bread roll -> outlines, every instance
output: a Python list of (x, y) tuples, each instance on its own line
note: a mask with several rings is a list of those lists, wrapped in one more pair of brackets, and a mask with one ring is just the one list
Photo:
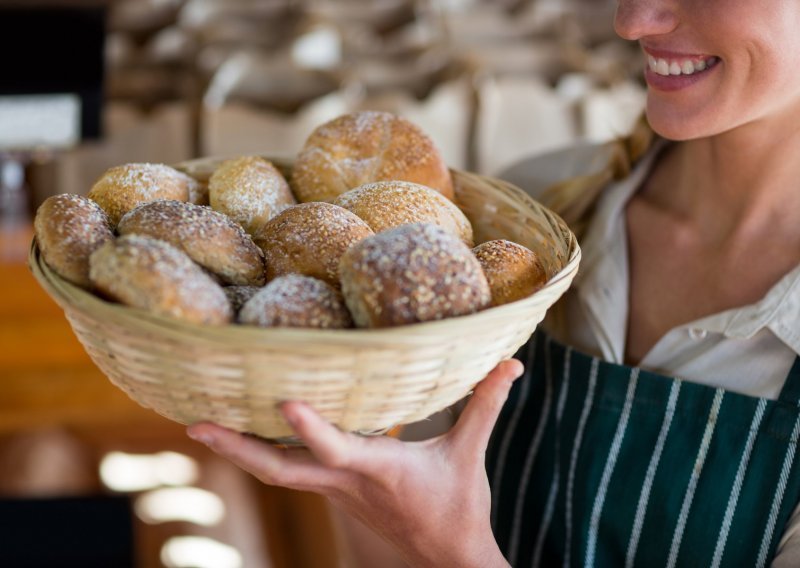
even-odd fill
[(333, 203), (349, 210), (365, 221), (377, 233), (406, 224), (417, 223), (429, 223), (437, 225), (449, 232), (458, 236), (469, 247), (473, 247), (473, 233), (471, 224), (462, 211), (451, 201), (431, 188), (410, 182), (393, 180), (369, 183), (339, 195)]
[(115, 227), (123, 215), (141, 203), (162, 199), (169, 199), (188, 202), (191, 194), (196, 196), (199, 190), (197, 181), (182, 172), (163, 164), (141, 163), (130, 163), (109, 169), (97, 180), (87, 196), (96, 202), (107, 214)]
[(287, 181), (271, 162), (256, 156), (246, 156), (225, 161), (214, 171), (209, 180), (209, 201), (212, 208), (223, 213), (241, 225), (251, 236), (262, 228), (265, 223), (285, 208), (297, 202), (290, 189)]
[(217, 276), (225, 284), (261, 286), (265, 284), (265, 275), (263, 253), (241, 227), (226, 216), (207, 207), (171, 200), (160, 200), (141, 205), (125, 214), (120, 221), (117, 230), (120, 235), (133, 234), (147, 235), (170, 243), (184, 251), (191, 259)]
[(239, 322), (264, 327), (288, 327), (337, 329), (353, 327), (353, 323), (340, 292), (325, 282), (314, 278), (297, 274), (289, 274), (273, 280), (244, 305), (239, 315)]
[(295, 162), (292, 174), (292, 187), (299, 201), (332, 201), (340, 194), (369, 182), (388, 180), (404, 180), (432, 187), (449, 199), (453, 199), (453, 188), (451, 176), (442, 156), (430, 138), (417, 126), (405, 119), (386, 112), (364, 111), (343, 115), (318, 127), (309, 137)]
[(92, 288), (89, 276), (89, 257), (94, 250), (113, 237), (107, 214), (94, 202), (85, 197), (71, 194), (62, 194), (48, 197), (37, 210), (34, 221), (34, 229), (37, 243), (45, 262), (59, 275), (72, 283), (87, 289)]
[(474, 248), (473, 252), (479, 261), (488, 280), (492, 295), (492, 305), (496, 306), (519, 300), (532, 294), (544, 286), (547, 280), (547, 276), (542, 264), (534, 252), (523, 246), (507, 240), (499, 239), (485, 242)]
[(386, 327), (440, 319), (473, 313), (488, 306), (491, 300), (489, 286), (478, 261), (467, 246), (457, 237), (432, 224), (413, 224), (402, 226), (364, 239), (349, 249), (343, 256), (340, 263), (340, 278), (345, 301), (358, 327)]
[(124, 304), (157, 314), (202, 324), (219, 325), (231, 322), (232, 314), (230, 305), (221, 287), (217, 284), (183, 252), (168, 243), (146, 236), (128, 235), (107, 242), (90, 256), (90, 278), (97, 289), (109, 297)]
[(285, 210), (268, 222), (254, 238), (255, 243), (264, 251), (268, 281), (285, 274), (297, 273), (321, 279), (338, 288), (338, 266), (340, 257), (350, 246), (373, 233), (369, 226), (357, 216), (344, 208), (329, 203), (313, 202), (293, 206)]

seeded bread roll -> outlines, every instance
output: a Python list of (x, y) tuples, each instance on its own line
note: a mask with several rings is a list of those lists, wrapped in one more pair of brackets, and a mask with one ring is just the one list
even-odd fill
[(234, 314), (237, 314), (246, 303), (258, 292), (263, 289), (263, 287), (251, 286), (229, 286), (222, 288), (231, 305)]
[(292, 188), (299, 201), (333, 201), (338, 195), (369, 182), (388, 180), (404, 180), (425, 185), (441, 193), (449, 199), (453, 198), (452, 179), (443, 158), (431, 139), (417, 126), (405, 119), (386, 112), (364, 111), (343, 115), (318, 127), (309, 137), (295, 162), (292, 174)]
[(353, 327), (352, 320), (340, 292), (322, 280), (297, 274), (289, 274), (273, 280), (244, 305), (239, 315), (239, 322), (264, 327), (285, 327), (339, 329)]
[(61, 194), (47, 198), (38, 208), (34, 221), (34, 231), (39, 248), (46, 263), (58, 274), (65, 279), (88, 290), (92, 286), (89, 277), (89, 257), (100, 245), (113, 238), (107, 214), (94, 202), (85, 197), (71, 194)]
[(313, 202), (293, 206), (285, 210), (268, 222), (254, 238), (255, 243), (264, 251), (268, 281), (285, 274), (297, 273), (318, 278), (338, 288), (338, 267), (340, 257), (350, 246), (373, 233), (369, 226), (357, 216), (344, 208), (329, 203)]
[(473, 232), (471, 224), (462, 211), (451, 201), (431, 188), (410, 182), (393, 180), (368, 183), (338, 196), (333, 203), (349, 210), (365, 221), (377, 233), (403, 225), (414, 223), (429, 223), (437, 225), (449, 232), (458, 236), (469, 247), (473, 247)]
[(519, 300), (532, 294), (544, 286), (547, 279), (546, 273), (540, 261), (534, 252), (523, 246), (507, 240), (499, 239), (485, 242), (475, 247), (473, 252), (479, 261), (487, 278), (492, 294), (492, 305), (496, 306)]
[(246, 156), (225, 161), (214, 171), (209, 180), (209, 201), (212, 208), (225, 214), (244, 227), (247, 232), (252, 235), (262, 228), (264, 224), (281, 211), (297, 202), (289, 187), (288, 182), (271, 162), (256, 156)]
[(457, 237), (432, 224), (413, 224), (402, 226), (364, 239), (349, 249), (342, 257), (339, 268), (342, 288), (346, 303), (358, 327), (379, 328), (441, 319), (474, 313), (488, 306), (491, 300), (489, 285), (478, 261), (467, 246)]
[(221, 287), (217, 284), (183, 252), (168, 243), (146, 236), (129, 235), (107, 242), (90, 256), (90, 278), (97, 289), (107, 296), (124, 304), (158, 314), (201, 324), (218, 325), (229, 323), (232, 318), (231, 307)]
[(138, 163), (130, 163), (109, 169), (97, 180), (87, 196), (107, 212), (114, 227), (123, 215), (140, 204), (160, 199), (169, 199), (181, 201), (189, 201), (191, 196), (200, 199), (200, 191), (198, 182), (189, 176), (164, 164)]
[(263, 256), (262, 252), (243, 229), (226, 216), (207, 207), (173, 200), (160, 200), (140, 205), (123, 216), (117, 228), (119, 235), (133, 234), (146, 235), (168, 242), (184, 251), (193, 261), (218, 276), (224, 284), (262, 286), (266, 283)]

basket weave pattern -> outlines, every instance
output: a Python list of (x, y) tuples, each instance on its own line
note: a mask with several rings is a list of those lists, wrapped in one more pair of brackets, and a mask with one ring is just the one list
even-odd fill
[[(108, 302), (61, 279), (44, 262), (34, 241), (29, 261), (35, 277), (61, 307), (88, 354), (113, 383), (140, 404), (182, 424), (208, 419), (233, 429), (273, 439), (289, 437), (292, 433), (276, 408), (280, 402), (291, 399), (307, 401), (329, 421), (348, 431), (372, 433), (425, 418), (463, 398), (498, 362), (511, 356), (531, 335), (549, 307), (566, 291), (579, 268), (580, 246), (560, 219), (517, 188), (500, 181), (454, 170), (456, 201), (473, 224), (476, 243), (501, 237), (527, 246), (542, 258), (550, 280), (544, 288), (526, 299), (458, 318), (386, 329), (362, 330), (267, 329), (235, 325), (221, 327), (201, 326), (150, 314), (143, 311)], [(178, 168), (200, 179), (205, 179), (221, 160), (203, 159), (179, 164)]]

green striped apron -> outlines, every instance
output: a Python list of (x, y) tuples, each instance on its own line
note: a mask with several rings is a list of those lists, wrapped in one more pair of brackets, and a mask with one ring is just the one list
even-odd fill
[(788, 520), (800, 497), (800, 459), (796, 459), (797, 439), (800, 432), (800, 357), (796, 360), (778, 400), (756, 398), (599, 360), (564, 346), (538, 331), (517, 356), (526, 364), (526, 374), (516, 382), (496, 426), (487, 455), (487, 469), (492, 487), (492, 524), (498, 543), (512, 566), (683, 567), (757, 567), (769, 564)]

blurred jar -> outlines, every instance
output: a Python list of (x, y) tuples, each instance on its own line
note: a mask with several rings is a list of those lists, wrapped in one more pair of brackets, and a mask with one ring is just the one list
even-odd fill
[(0, 263), (11, 263), (25, 260), (31, 236), (31, 221), (29, 211), (28, 196), (25, 183), (25, 171), (24, 164), (18, 159), (8, 156), (0, 156)]

